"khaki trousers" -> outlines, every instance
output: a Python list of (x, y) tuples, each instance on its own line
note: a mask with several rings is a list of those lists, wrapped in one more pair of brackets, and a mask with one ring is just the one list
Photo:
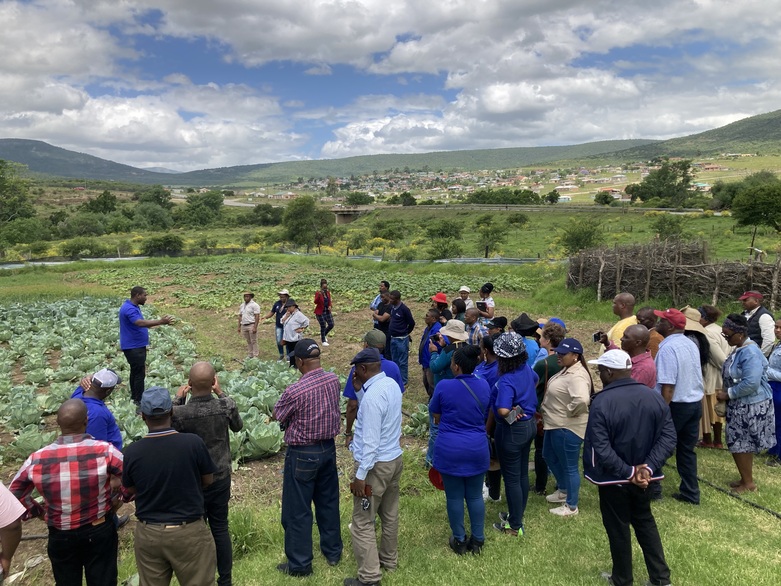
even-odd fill
[[(371, 507), (365, 511), (361, 507), (361, 498), (354, 497), (351, 532), (354, 555), (358, 565), (358, 579), (364, 583), (377, 583), (382, 579), (381, 567), (390, 570), (395, 569), (397, 565), (399, 486), (403, 465), (402, 455), (390, 462), (377, 462), (367, 475), (365, 482), (372, 487)], [(374, 522), (376, 514), (380, 517), (381, 525), (380, 547), (378, 551)]]
[(241, 327), (241, 333), (247, 343), (247, 353), (248, 357), (259, 357), (259, 352), (257, 340), (257, 331), (252, 331), (254, 324), (243, 324)]
[(211, 586), (215, 585), (216, 561), (216, 547), (211, 533), (203, 519), (185, 525), (170, 527), (147, 524), (140, 521), (136, 524), (134, 535), (134, 549), (141, 586), (169, 586), (174, 573), (180, 584), (188, 586)]

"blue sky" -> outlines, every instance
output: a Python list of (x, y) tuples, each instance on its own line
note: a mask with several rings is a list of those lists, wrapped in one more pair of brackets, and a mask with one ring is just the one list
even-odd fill
[(351, 2), (312, 0), (124, 0), (0, 0), (0, 21), (5, 23), (0, 49), (0, 137), (32, 138), (139, 167), (162, 166), (179, 170), (302, 159), (332, 158), (369, 154), (567, 144), (619, 138), (665, 138), (700, 132), (779, 107), (779, 30), (781, 16), (758, 0), (662, 0), (652, 7), (636, 0), (588, 2), (569, 0), (355, 0)]

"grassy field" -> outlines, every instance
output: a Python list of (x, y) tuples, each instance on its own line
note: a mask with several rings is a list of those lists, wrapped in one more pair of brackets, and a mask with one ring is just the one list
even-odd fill
[[(360, 336), (371, 326), (366, 308), (381, 278), (402, 289), (404, 298), (421, 324), (427, 297), (439, 290), (452, 294), (463, 283), (475, 290), (486, 280), (496, 283), (497, 314), (512, 317), (525, 310), (534, 317), (562, 316), (573, 336), (583, 341), (589, 359), (599, 350), (587, 341), (591, 333), (614, 322), (609, 302), (596, 303), (592, 291), (571, 292), (564, 289), (564, 265), (543, 263), (529, 266), (509, 267), (351, 262), (343, 259), (278, 256), (239, 257), (150, 260), (139, 263), (104, 264), (82, 263), (54, 269), (36, 269), (0, 275), (0, 303), (38, 299), (79, 298), (86, 294), (120, 298), (131, 285), (142, 284), (151, 290), (149, 303), (194, 326), (199, 358), (222, 357), (230, 369), (243, 354), (244, 344), (235, 332), (234, 313), (245, 286), (254, 289), (264, 311), (269, 308), (279, 287), (286, 286), (298, 298), (305, 313), (311, 316), (310, 300), (321, 276), (328, 278), (334, 293), (336, 327), (323, 354), (324, 365), (345, 374), (350, 359), (360, 347)], [(544, 498), (531, 494), (526, 515), (526, 535), (518, 540), (488, 530), (484, 555), (458, 558), (447, 547), (449, 532), (443, 494), (429, 486), (423, 465), (424, 439), (402, 437), (405, 456), (401, 510), (399, 570), (383, 577), (383, 585), (464, 584), (477, 581), (555, 585), (600, 583), (599, 571), (610, 571), (610, 558), (595, 488), (584, 481), (579, 516), (563, 519), (550, 515)], [(777, 584), (781, 571), (781, 553), (778, 547), (781, 519), (704, 484), (700, 507), (686, 506), (668, 497), (678, 487), (673, 458), (666, 467), (665, 499), (654, 506), (674, 585)], [(284, 560), (283, 535), (279, 522), (283, 457), (279, 456), (243, 465), (234, 476), (231, 518), (235, 552), (235, 585), (285, 585), (296, 581), (275, 572), (275, 565)], [(352, 469), (349, 452), (340, 447), (342, 533), (345, 543), (343, 562), (332, 568), (316, 553), (313, 577), (299, 580), (303, 584), (337, 585), (356, 572), (348, 531), (351, 503), (347, 482)], [(759, 460), (754, 468), (759, 491), (744, 498), (775, 511), (781, 511), (781, 472)], [(738, 475), (727, 451), (700, 450), (700, 476), (721, 488)], [(410, 385), (404, 400), (404, 410), (410, 413), (425, 396), (413, 357), (410, 367)], [(132, 531), (122, 530), (120, 572), (123, 580), (135, 572), (132, 550)], [(47, 562), (30, 572), (19, 584), (52, 585)], [(44, 541), (26, 542), (15, 559), (15, 570), (35, 553), (44, 553)], [(275, 358), (271, 323), (261, 326), (261, 357)], [(504, 502), (487, 504), (486, 521), (488, 527), (505, 508)], [(639, 549), (635, 548), (635, 578), (639, 584), (647, 579)], [(19, 462), (3, 462), (3, 480), (7, 482)], [(26, 533), (45, 533), (41, 524), (24, 528)], [(666, 300), (652, 300), (654, 307), (666, 307)]]

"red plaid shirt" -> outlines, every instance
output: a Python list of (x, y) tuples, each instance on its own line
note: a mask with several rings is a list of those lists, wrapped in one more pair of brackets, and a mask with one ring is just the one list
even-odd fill
[(332, 439), (339, 433), (341, 422), (341, 414), (339, 406), (340, 385), (337, 375), (319, 368), (300, 376), (299, 381), (287, 387), (274, 407), (274, 419), (286, 425), (284, 440), (289, 445), (309, 445), (320, 441)]
[(106, 442), (96, 440), (87, 434), (61, 436), (53, 443), (33, 453), (25, 462), (8, 488), (22, 503), (29, 512), (39, 507), (30, 493), (36, 488), (45, 500), (46, 520), (49, 526), (62, 530), (76, 529), (102, 518), (111, 508), (111, 498), (110, 476), (122, 476), (123, 455), (114, 446)]

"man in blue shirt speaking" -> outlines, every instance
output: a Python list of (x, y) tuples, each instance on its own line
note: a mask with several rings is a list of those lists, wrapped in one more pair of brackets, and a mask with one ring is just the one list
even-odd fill
[(141, 312), (140, 306), (145, 304), (148, 295), (144, 287), (136, 286), (130, 290), (130, 299), (126, 299), (119, 311), (120, 347), (124, 354), (130, 367), (130, 374), (129, 381), (132, 400), (139, 406), (144, 389), (145, 368), (147, 349), (149, 342), (148, 328), (171, 324), (173, 320), (172, 316), (166, 315), (156, 320), (146, 320)]

